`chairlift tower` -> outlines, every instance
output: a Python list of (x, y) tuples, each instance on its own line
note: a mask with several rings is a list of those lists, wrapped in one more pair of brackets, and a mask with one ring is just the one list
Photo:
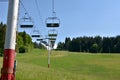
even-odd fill
[(18, 14), (19, 4), (19, 0), (9, 0), (8, 14), (7, 23), (6, 34), (5, 39), (4, 54), (3, 61), (3, 65), (1, 71), (1, 76), (0, 80), (15, 80), (14, 69), (15, 52), (16, 37), (17, 26)]
[[(58, 28), (60, 25), (60, 20), (57, 16), (56, 18), (56, 13), (54, 9), (54, 0), (52, 0), (52, 16), (47, 18), (46, 19), (45, 24), (46, 22), (46, 27), (49, 28)], [(48, 50), (48, 69), (50, 66), (50, 57), (51, 51), (54, 46), (56, 39), (56, 38), (58, 34), (56, 30), (54, 29), (52, 29), (48, 31), (48, 35), (49, 37), (48, 42), (50, 45), (51, 49)]]

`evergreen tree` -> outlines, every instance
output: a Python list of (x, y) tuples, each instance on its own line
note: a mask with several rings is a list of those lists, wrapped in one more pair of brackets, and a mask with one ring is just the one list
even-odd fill
[(68, 51), (70, 43), (71, 39), (70, 38), (66, 38), (65, 41), (64, 47), (66, 51), (67, 49)]
[(64, 47), (64, 43), (63, 42), (59, 42), (57, 46), (57, 50), (65, 50)]
[(6, 26), (6, 25), (1, 22), (0, 25), (0, 55), (3, 55), (4, 48), (5, 38)]

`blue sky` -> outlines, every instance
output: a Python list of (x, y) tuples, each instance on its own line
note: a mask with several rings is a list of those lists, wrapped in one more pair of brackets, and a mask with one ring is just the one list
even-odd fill
[[(64, 41), (65, 37), (69, 37), (74, 38), (72, 37), (87, 36), (94, 36), (98, 35), (103, 36), (113, 36), (120, 35), (120, 0), (55, 0), (55, 10), (57, 14), (57, 17), (59, 17), (61, 21), (60, 27), (57, 29), (56, 29), (58, 32), (57, 42), (62, 41)], [(39, 5), (40, 13), (40, 17), (37, 10), (37, 9), (35, 5), (35, 1), (33, 0), (22, 0), (23, 3), (26, 9), (33, 19), (35, 23), (35, 26), (39, 29), (41, 34), (44, 35), (46, 35), (49, 29), (45, 27), (45, 20), (46, 18), (51, 16), (51, 1), (53, 0), (37, 0)], [(0, 21), (2, 21), (5, 23), (6, 23), (7, 13), (7, 2), (0, 2)], [(21, 16), (23, 16), (25, 12), (24, 11), (22, 7), (21, 6), (20, 15)], [(29, 29), (31, 30), (26, 30), (29, 32), (33, 29)], [(18, 28), (20, 29), (18, 30), (24, 30), (22, 29)]]

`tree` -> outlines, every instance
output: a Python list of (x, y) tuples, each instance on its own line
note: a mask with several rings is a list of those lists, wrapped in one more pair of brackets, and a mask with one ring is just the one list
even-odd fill
[(26, 34), (25, 30), (24, 32), (18, 32), (17, 39), (17, 44), (18, 50), (19, 52), (24, 53), (30, 51), (33, 47), (32, 39), (31, 38), (29, 34)]
[(103, 37), (102, 48), (102, 52), (105, 53), (110, 53), (110, 52), (111, 46), (110, 48), (111, 44), (111, 41), (109, 37)]
[(75, 39), (74, 37), (70, 43), (69, 51), (79, 52), (80, 51), (79, 38)]
[(6, 26), (6, 25), (1, 22), (0, 25), (0, 55), (3, 55), (4, 48), (5, 38)]
[(90, 52), (94, 53), (98, 53), (99, 51), (99, 47), (97, 43), (95, 43), (91, 46), (90, 51)]
[(57, 50), (64, 50), (64, 43), (63, 42), (59, 42), (57, 48)]
[(120, 36), (116, 36), (115, 41), (115, 43), (114, 47), (115, 53), (120, 53)]
[(39, 44), (36, 42), (32, 43), (34, 44), (34, 48), (39, 48)]
[(67, 49), (68, 51), (70, 43), (71, 39), (70, 38), (66, 38), (65, 41), (64, 47), (66, 51)]

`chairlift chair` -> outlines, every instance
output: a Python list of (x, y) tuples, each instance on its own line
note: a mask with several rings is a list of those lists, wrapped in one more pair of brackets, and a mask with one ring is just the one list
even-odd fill
[(49, 37), (56, 37), (58, 35), (56, 34), (48, 34)]
[(38, 41), (42, 41), (44, 39), (35, 39)]
[(52, 38), (52, 37), (48, 39), (51, 41), (55, 41), (56, 39), (57, 38)]
[(52, 47), (54, 47), (55, 41), (56, 40), (52, 40), (51, 42), (50, 40)]
[(39, 30), (35, 27), (33, 31), (32, 30), (32, 35), (30, 35), (34, 38), (42, 37), (40, 35), (40, 34)]
[(33, 23), (30, 17), (25, 17), (23, 18), (22, 18), (20, 26), (22, 28), (33, 28)]
[(39, 33), (37, 36), (37, 34), (33, 34), (35, 35), (32, 35), (32, 37), (40, 37)]
[(57, 37), (58, 33), (54, 28), (53, 30), (49, 30), (48, 32), (48, 36), (51, 37)]
[(53, 28), (58, 27), (60, 26), (60, 19), (56, 17), (48, 17), (46, 20), (46, 27), (55, 27)]

